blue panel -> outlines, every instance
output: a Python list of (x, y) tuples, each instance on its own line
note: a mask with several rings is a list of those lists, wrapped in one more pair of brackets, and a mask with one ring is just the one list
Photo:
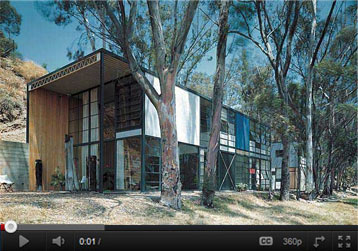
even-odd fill
[(236, 113), (236, 148), (247, 151), (249, 151), (249, 136), (250, 126), (249, 119), (242, 115), (243, 114)]

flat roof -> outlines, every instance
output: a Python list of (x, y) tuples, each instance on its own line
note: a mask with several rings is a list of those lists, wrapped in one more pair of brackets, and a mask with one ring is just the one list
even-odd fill
[[(62, 67), (39, 78), (27, 83), (29, 92), (39, 88), (41, 88), (63, 94), (72, 95), (80, 92), (100, 85), (100, 63), (101, 53), (103, 53), (104, 73), (104, 83), (130, 74), (130, 68), (126, 59), (103, 48), (101, 48), (81, 58)], [(269, 126), (227, 105), (223, 105), (224, 108), (242, 115), (251, 120), (267, 127)], [(211, 98), (189, 88), (180, 85), (176, 85), (180, 88), (183, 89), (211, 102)], [(157, 77), (156, 73), (145, 68), (142, 68), (143, 71)]]

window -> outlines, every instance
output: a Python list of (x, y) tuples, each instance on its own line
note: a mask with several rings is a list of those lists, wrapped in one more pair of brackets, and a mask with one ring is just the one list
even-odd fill
[[(69, 117), (69, 134), (73, 137), (74, 141), (74, 145), (84, 144), (90, 142), (95, 142), (99, 140), (99, 119), (98, 108), (97, 93), (98, 87), (93, 89), (76, 95), (74, 95), (70, 98)], [(90, 132), (91, 134), (91, 138), (89, 138)]]
[(199, 161), (199, 151), (198, 147), (190, 145), (184, 144), (179, 143), (179, 152), (180, 170), (182, 186), (183, 191), (184, 190), (191, 190), (198, 189), (199, 185), (198, 175)]
[(117, 173), (116, 178), (117, 182), (116, 182), (118, 190), (140, 190), (141, 182), (141, 137), (132, 137), (124, 139), (117, 141)]
[(211, 103), (205, 99), (204, 98), (200, 98), (200, 145), (206, 147), (208, 146), (209, 139), (210, 135), (211, 125)]
[(224, 120), (221, 120), (221, 132), (223, 132), (227, 134), (228, 134), (229, 128), (228, 122)]
[(260, 173), (261, 173), (260, 175), (261, 183), (260, 181), (261, 187), (261, 189), (266, 190), (268, 190), (270, 185), (271, 174), (270, 165), (269, 161), (263, 160), (261, 158)]
[(160, 139), (153, 137), (146, 136), (145, 141), (145, 190), (160, 190), (161, 160), (161, 150)]
[(248, 186), (249, 180), (249, 158), (246, 156), (237, 155), (235, 161), (235, 183), (236, 185), (241, 184), (247, 184)]
[(200, 156), (199, 173), (199, 187), (201, 190), (204, 182), (204, 180), (205, 169), (207, 154), (206, 149), (202, 148), (200, 150)]
[[(88, 177), (87, 173), (87, 169), (88, 153), (89, 155), (88, 149), (88, 145), (84, 145), (86, 146), (80, 146), (74, 147), (74, 164), (77, 171), (77, 176), (79, 180), (82, 180), (82, 177)], [(88, 187), (88, 179), (87, 182), (83, 185), (84, 187), (82, 188), (87, 189)]]
[(104, 139), (114, 139), (115, 137), (115, 104), (114, 100), (115, 90), (115, 82), (107, 83), (104, 87), (104, 116), (103, 121)]
[[(230, 151), (235, 152), (235, 147), (236, 147), (235, 143), (236, 139), (235, 134), (236, 136), (235, 129), (235, 113), (230, 110), (228, 110), (224, 108), (222, 111), (221, 130), (220, 137), (220, 141), (221, 145), (228, 146), (227, 150)], [(223, 149), (225, 148), (220, 148)]]
[(283, 157), (283, 150), (276, 150), (275, 153), (276, 157)]
[(142, 110), (142, 90), (138, 83), (130, 78), (126, 78), (128, 79), (121, 80), (117, 83), (115, 88), (116, 98), (117, 104), (116, 102), (117, 112), (117, 118), (116, 131), (123, 131), (138, 128), (141, 126)]
[(99, 141), (99, 112), (98, 93), (98, 88), (95, 88), (90, 91), (90, 111), (91, 117), (90, 115), (91, 133), (91, 140), (92, 142)]

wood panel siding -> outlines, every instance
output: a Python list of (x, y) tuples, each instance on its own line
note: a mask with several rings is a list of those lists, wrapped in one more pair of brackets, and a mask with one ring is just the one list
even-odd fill
[(29, 148), (30, 152), (29, 157), (29, 187), (31, 191), (36, 189), (35, 159), (41, 159), (43, 164), (43, 190), (50, 190), (54, 188), (50, 186), (51, 176), (55, 171), (57, 165), (64, 174), (65, 168), (65, 146), (64, 144), (65, 134), (68, 134), (68, 110), (69, 100), (68, 96), (60, 94), (43, 89), (40, 88), (30, 92), (29, 97)]

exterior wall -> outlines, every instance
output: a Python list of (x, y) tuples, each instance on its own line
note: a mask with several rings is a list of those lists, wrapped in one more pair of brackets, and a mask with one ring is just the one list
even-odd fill
[(68, 134), (68, 111), (69, 99), (66, 95), (62, 95), (39, 88), (29, 93), (29, 144), (29, 190), (36, 190), (35, 161), (37, 159), (41, 159), (43, 164), (43, 190), (49, 190), (50, 188), (51, 176), (54, 172), (57, 165), (64, 174), (65, 170), (65, 146), (64, 142), (65, 138), (65, 134)]
[[(295, 147), (295, 143), (290, 144), (289, 155), (289, 159), (290, 181), (290, 189), (297, 189), (299, 173), (298, 175), (298, 169), (299, 165), (304, 168), (305, 163), (305, 159), (299, 156)], [(280, 184), (282, 164), (282, 157), (277, 157), (276, 155), (276, 151), (279, 151), (283, 149), (283, 147), (282, 143), (272, 143), (271, 150), (271, 164), (272, 168), (276, 170), (275, 181), (275, 187), (276, 189), (280, 189)], [(301, 170), (301, 190), (304, 190), (304, 172), (302, 167)]]
[[(145, 110), (144, 114), (145, 118), (145, 135), (151, 136), (154, 137), (159, 137), (160, 139), (160, 131), (159, 120), (157, 112), (154, 106), (146, 95), (145, 96)], [(154, 77), (150, 74), (146, 74), (146, 75), (153, 86), (160, 95), (160, 88), (159, 79)]]
[[(176, 89), (176, 116), (178, 139), (179, 142), (184, 143), (200, 146), (200, 97), (183, 89), (179, 87), (175, 87)], [(160, 131), (159, 120), (157, 112), (155, 108), (146, 95), (145, 100), (145, 134), (149, 136), (160, 137)], [(160, 89), (159, 82), (158, 78), (152, 76), (147, 74), (148, 77), (157, 91), (160, 93)]]
[[(280, 143), (272, 143), (271, 148), (271, 155), (272, 167), (275, 168), (282, 168), (282, 157), (276, 157), (276, 151), (282, 150), (283, 148), (282, 144)], [(290, 145), (289, 156), (289, 167), (297, 168), (298, 166), (298, 155), (293, 143)]]
[[(30, 189), (35, 190), (35, 160), (40, 158), (43, 162), (43, 190), (50, 190), (51, 176), (58, 165), (63, 173), (65, 166), (64, 135), (71, 134), (69, 106), (69, 97), (48, 91), (40, 88), (29, 93), (30, 108), (29, 113), (29, 146), (30, 150), (29, 165)], [(144, 119), (145, 127), (126, 131), (118, 131), (115, 136), (116, 140), (114, 147), (113, 162), (115, 172), (115, 189), (122, 190), (152, 190), (160, 189), (160, 167), (161, 163), (160, 156), (160, 130), (157, 112), (147, 96), (144, 96)], [(247, 118), (239, 118), (239, 113), (225, 107), (223, 119), (227, 126), (221, 132), (220, 147), (224, 160), (219, 157), (218, 172), (218, 186), (222, 183), (226, 173), (226, 167), (230, 169), (229, 176), (226, 176), (222, 189), (231, 189), (239, 183), (247, 183), (249, 189), (252, 189), (250, 184), (258, 184), (266, 190), (267, 177), (261, 173), (263, 167), (269, 168), (265, 161), (269, 162), (269, 156), (267, 156), (268, 142), (267, 145), (260, 135), (258, 139), (260, 146), (254, 146), (250, 149), (251, 133), (250, 125), (256, 123)], [(183, 151), (185, 145), (181, 145), (182, 163), (196, 161), (195, 167), (188, 165), (192, 170), (189, 174), (191, 179), (188, 183), (188, 189), (192, 188), (193, 179), (200, 189), (203, 179), (203, 171), (205, 163), (205, 145), (200, 143), (200, 133), (203, 126), (201, 111), (202, 98), (198, 95), (182, 88), (176, 87), (178, 141), (188, 145), (186, 149), (199, 146), (195, 151), (190, 149), (190, 153)], [(83, 136), (77, 136), (78, 142), (77, 148), (79, 161), (84, 168), (86, 156), (93, 155), (99, 156), (97, 142), (90, 146), (88, 139), (85, 144)], [(131, 149), (138, 144), (129, 142), (140, 135), (146, 138), (141, 143), (143, 148), (139, 149)], [(160, 93), (159, 79), (147, 74), (155, 89)], [(132, 156), (135, 150), (135, 156), (130, 165), (125, 166), (124, 159), (125, 154)], [(254, 168), (255, 173), (251, 176), (252, 162), (253, 158), (258, 164)], [(87, 129), (92, 122), (88, 124), (82, 123), (80, 127)], [(138, 167), (140, 162), (142, 167), (139, 177)], [(236, 158), (230, 166), (231, 156)], [(85, 169), (82, 168), (82, 175), (86, 175)], [(120, 173), (126, 179), (121, 181)], [(93, 134), (91, 129), (91, 133), (88, 137), (92, 139)], [(146, 182), (149, 175), (151, 184)], [(100, 177), (96, 171), (97, 181)], [(188, 175), (188, 172), (183, 172), (182, 175)], [(129, 183), (125, 184), (128, 177)], [(198, 175), (194, 177), (194, 171)], [(135, 175), (135, 181), (131, 180)], [(140, 176), (140, 187), (138, 180)], [(210, 123), (205, 127), (210, 127)]]
[(9, 179), (15, 183), (13, 187), (15, 191), (25, 191), (29, 189), (29, 168), (28, 170), (29, 165), (28, 161), (29, 153), (29, 148), (28, 144), (24, 143), (17, 142), (1, 141), (0, 139), (0, 175), (8, 175)]
[(184, 143), (190, 144), (198, 146), (200, 145), (200, 97), (194, 94), (180, 88), (181, 87), (176, 87), (176, 117), (178, 137), (178, 141)]

